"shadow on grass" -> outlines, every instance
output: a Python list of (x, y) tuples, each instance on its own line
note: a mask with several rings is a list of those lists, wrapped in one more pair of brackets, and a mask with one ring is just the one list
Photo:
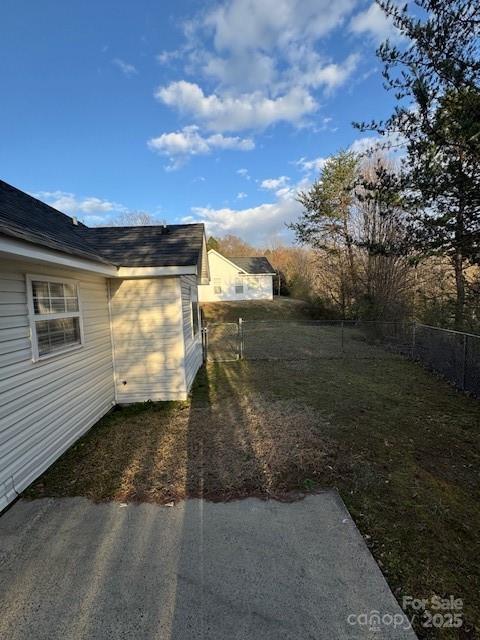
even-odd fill
[(397, 595), (428, 597), (434, 593), (464, 598), (466, 620), (480, 624), (478, 595), (480, 587), (480, 511), (480, 449), (479, 442), (480, 412), (478, 402), (463, 396), (414, 363), (395, 358), (379, 361), (333, 360), (297, 362), (240, 362), (210, 365), (199, 372), (190, 402), (140, 405), (112, 412), (63, 456), (26, 494), (32, 497), (82, 495), (98, 501), (113, 500), (164, 503), (191, 495), (221, 501), (250, 495), (289, 498), (308, 488), (335, 486), (339, 491)]

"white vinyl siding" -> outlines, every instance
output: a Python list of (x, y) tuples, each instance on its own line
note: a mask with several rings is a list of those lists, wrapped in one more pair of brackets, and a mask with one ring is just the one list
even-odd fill
[[(33, 269), (31, 263), (0, 260), (0, 508), (4, 507), (34, 480), (70, 446), (111, 408), (114, 402), (113, 368), (106, 278), (68, 269), (35, 265)], [(84, 336), (84, 347), (69, 352), (53, 354), (47, 359), (33, 362), (27, 302), (26, 274), (33, 273), (57, 278), (68, 278), (78, 281), (82, 305)]]
[(193, 291), (193, 298), (198, 297), (197, 290), (197, 280), (196, 276), (181, 276), (181, 283), (182, 315), (184, 341), (185, 343), (185, 366), (186, 386), (189, 391), (198, 370), (202, 364), (202, 353), (201, 334), (200, 330), (193, 336), (192, 317), (193, 310), (192, 307), (192, 289)]
[(213, 287), (214, 287), (213, 291), (215, 295), (218, 295), (222, 293), (222, 280), (220, 277), (217, 277), (213, 278)]
[(273, 277), (269, 275), (240, 274), (238, 268), (216, 252), (210, 250), (208, 254), (211, 283), (198, 286), (200, 302), (251, 300), (273, 300)]
[(150, 400), (181, 400), (186, 398), (187, 394), (184, 365), (184, 340), (182, 328), (182, 309), (180, 299), (180, 277), (162, 277), (148, 279), (110, 280), (111, 309), (116, 379), (117, 401), (125, 404)]

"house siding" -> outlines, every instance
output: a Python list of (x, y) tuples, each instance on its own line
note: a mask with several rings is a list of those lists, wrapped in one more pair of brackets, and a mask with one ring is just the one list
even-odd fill
[(191, 302), (191, 289), (193, 289), (198, 300), (197, 280), (196, 276), (181, 276), (181, 283), (182, 315), (183, 332), (185, 348), (185, 369), (186, 385), (187, 391), (189, 391), (199, 368), (201, 367), (203, 359), (201, 338), (200, 323), (198, 333), (194, 338), (192, 335)]
[[(273, 300), (273, 279), (272, 275), (242, 274), (239, 268), (235, 266), (216, 253), (210, 252), (208, 255), (210, 275), (210, 284), (202, 285), (198, 286), (200, 302), (236, 301), (251, 300)], [(236, 293), (235, 287), (237, 279), (243, 283), (243, 293)], [(218, 279), (221, 289), (221, 293), (215, 293), (215, 288)]]
[[(102, 277), (73, 270), (0, 259), (0, 509), (4, 507), (38, 476), (74, 442), (100, 419), (114, 404), (114, 394), (112, 352), (108, 306), (107, 281)], [(78, 349), (33, 363), (27, 307), (26, 278), (27, 273), (49, 276), (70, 278), (78, 281), (83, 319), (84, 345)]]
[(180, 277), (162, 277), (148, 279), (110, 280), (110, 301), (114, 350), (117, 401), (122, 405), (136, 402), (185, 399), (187, 395), (184, 362), (184, 342), (182, 326), (182, 307), (180, 301)]

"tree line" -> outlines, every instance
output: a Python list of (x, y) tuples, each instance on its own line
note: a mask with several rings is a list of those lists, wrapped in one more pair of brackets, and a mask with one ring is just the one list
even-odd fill
[[(375, 0), (398, 31), (400, 45), (383, 42), (376, 53), (382, 63), (385, 89), (394, 94), (396, 104), (392, 114), (384, 121), (353, 123), (359, 130), (378, 133), (382, 144), (363, 158), (341, 151), (328, 160), (321, 175), (308, 191), (298, 194), (305, 211), (299, 221), (291, 225), (298, 241), (314, 250), (331, 280), (332, 297), (344, 316), (400, 317), (420, 311), (428, 316), (435, 307), (438, 320), (461, 329), (479, 326), (480, 204), (480, 6), (476, 0), (418, 0), (401, 8), (390, 0)], [(395, 164), (390, 158), (391, 147), (402, 148), (401, 159)], [(436, 280), (427, 285), (433, 273)]]

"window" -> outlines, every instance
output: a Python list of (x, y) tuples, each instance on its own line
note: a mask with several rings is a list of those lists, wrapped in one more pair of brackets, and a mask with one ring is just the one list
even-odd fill
[(199, 309), (196, 291), (196, 287), (190, 287), (191, 311), (191, 317), (192, 337), (194, 338), (198, 334), (200, 325), (199, 320)]
[(244, 292), (244, 287), (243, 280), (240, 278), (236, 278), (235, 283), (235, 293), (238, 294), (243, 294)]
[(248, 286), (248, 290), (255, 290), (257, 287), (257, 278), (253, 277), (249, 277), (247, 281)]
[(27, 276), (27, 287), (32, 343), (33, 361), (81, 346), (83, 342), (78, 286), (75, 281), (39, 276)]
[(217, 277), (216, 276), (213, 280), (214, 286), (214, 293), (217, 294), (221, 294), (222, 292), (222, 282), (221, 278)]

